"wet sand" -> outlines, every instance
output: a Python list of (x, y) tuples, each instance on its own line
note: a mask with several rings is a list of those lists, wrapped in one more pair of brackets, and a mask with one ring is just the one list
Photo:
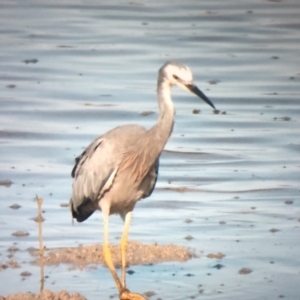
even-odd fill
[(43, 290), (40, 294), (26, 293), (18, 293), (10, 295), (6, 297), (1, 297), (0, 295), (0, 300), (85, 300), (87, 299), (78, 293), (69, 294), (67, 291), (61, 291), (57, 293), (49, 291), (50, 290)]
[[(159, 245), (155, 243), (151, 245), (145, 245), (135, 241), (130, 241), (128, 245), (126, 262), (127, 266), (140, 265), (149, 265), (157, 263), (173, 261), (184, 262), (193, 257), (196, 257), (195, 253), (191, 249), (187, 249), (181, 246), (171, 245)], [(48, 252), (44, 258), (44, 265), (57, 265), (63, 263), (69, 264), (73, 267), (77, 267), (81, 269), (88, 267), (93, 267), (100, 264), (105, 265), (103, 255), (102, 245), (95, 244), (94, 245), (53, 249)], [(115, 268), (121, 268), (121, 254), (119, 245), (110, 245), (110, 249)], [(38, 256), (38, 250), (29, 250), (33, 256)]]
[[(215, 112), (196, 98), (177, 89), (172, 92), (177, 114), (173, 133), (162, 155), (157, 188), (151, 197), (140, 202), (134, 210), (129, 239), (145, 245), (174, 245), (193, 250), (197, 256), (182, 262), (176, 260), (133, 265), (127, 279), (129, 290), (148, 295), (148, 299), (290, 299), (299, 299), (300, 261), (300, 154), (299, 126), (300, 106), (300, 47), (299, 24), (300, 4), (295, 1), (236, 1), (165, 1), (109, 2), (69, 0), (47, 2), (3, 0), (0, 5), (1, 48), (0, 77), (1, 88), (0, 103), (0, 227), (0, 296), (23, 292), (39, 293), (39, 269), (28, 249), (38, 248), (36, 193), (43, 198), (43, 228), (44, 244), (49, 251), (102, 244), (102, 216), (97, 212), (86, 222), (73, 226), (66, 204), (70, 198), (72, 181), (70, 175), (74, 159), (92, 139), (113, 127), (127, 123), (138, 123), (150, 128), (157, 118), (157, 105), (155, 93), (157, 71), (166, 60), (178, 60), (190, 66), (198, 86), (214, 103), (219, 111)], [(117, 298), (117, 290), (107, 269), (100, 264), (77, 269), (66, 263), (45, 266), (45, 288), (54, 292), (66, 290), (70, 295), (77, 292), (89, 300)], [(110, 240), (115, 246), (119, 242), (123, 225), (119, 217), (111, 216), (110, 221)]]

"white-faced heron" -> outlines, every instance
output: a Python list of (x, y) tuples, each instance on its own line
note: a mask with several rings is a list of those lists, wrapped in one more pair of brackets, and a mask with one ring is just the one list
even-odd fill
[[(75, 160), (75, 165), (71, 173), (74, 179), (72, 196), (70, 200), (71, 215), (79, 222), (83, 222), (97, 210), (102, 210), (104, 225), (104, 238), (103, 253), (104, 259), (115, 281), (119, 291), (119, 297), (123, 300), (127, 299), (136, 300), (145, 298), (138, 294), (130, 293), (126, 286), (125, 276), (126, 266), (126, 253), (128, 233), (132, 211), (138, 201), (151, 195), (156, 183), (158, 172), (160, 155), (172, 131), (175, 111), (171, 97), (171, 86), (176, 85), (189, 92), (194, 93), (215, 109), (213, 104), (197, 87), (193, 82), (192, 74), (189, 68), (176, 62), (167, 62), (159, 70), (157, 85), (157, 94), (159, 110), (158, 121), (148, 130), (142, 126), (130, 124), (117, 127), (98, 137)], [(108, 245), (108, 217), (112, 214), (119, 214), (125, 222), (120, 245), (122, 265), (122, 275), (120, 280), (116, 272)]]

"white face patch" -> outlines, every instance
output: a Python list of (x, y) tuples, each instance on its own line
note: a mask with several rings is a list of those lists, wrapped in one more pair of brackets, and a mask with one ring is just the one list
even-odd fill
[(180, 80), (184, 81), (182, 82), (186, 82), (188, 83), (193, 81), (193, 77), (191, 72), (189, 68), (187, 67), (183, 67), (185, 68), (180, 68), (178, 73), (177, 71), (175, 74), (179, 79)]
[(186, 84), (190, 84), (193, 82), (193, 78), (191, 70), (186, 66), (177, 63), (169, 62), (171, 63), (168, 63), (163, 67), (163, 71), (164, 75), (170, 82), (172, 84), (178, 85), (178, 83)]

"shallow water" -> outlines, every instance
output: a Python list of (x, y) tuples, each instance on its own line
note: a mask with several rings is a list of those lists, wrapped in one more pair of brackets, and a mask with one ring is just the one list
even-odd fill
[[(38, 214), (34, 198), (36, 194), (44, 199), (44, 243), (49, 248), (102, 242), (102, 217), (96, 213), (86, 222), (72, 227), (68, 210), (59, 205), (68, 202), (72, 182), (70, 176), (74, 158), (96, 136), (116, 126), (127, 123), (138, 123), (150, 128), (157, 116), (155, 90), (157, 69), (167, 60), (178, 60), (190, 66), (194, 73), (195, 81), (221, 112), (217, 115), (205, 104), (193, 96), (174, 88), (173, 97), (177, 112), (174, 130), (161, 159), (160, 173), (156, 191), (136, 206), (129, 238), (145, 243), (172, 243), (194, 248), (200, 257), (187, 262), (131, 267), (136, 272), (128, 278), (129, 288), (135, 292), (156, 291), (154, 298), (182, 300), (191, 297), (206, 299), (275, 299), (282, 296), (293, 300), (299, 298), (300, 262), (300, 138), (300, 95), (300, 3), (291, 0), (283, 1), (165, 1), (108, 2), (90, 1), (4, 1), (0, 2), (0, 81), (1, 85), (0, 106), (0, 180), (12, 180), (11, 187), (0, 186), (1, 229), (0, 262), (7, 262), (7, 249), (15, 244), (20, 250), (13, 255), (21, 263), (21, 269), (0, 270), (0, 291), (2, 295), (20, 291), (39, 292), (39, 269), (27, 263), (32, 259), (26, 251), (27, 247), (38, 247), (37, 224), (30, 219)], [(90, 299), (106, 299), (117, 292), (108, 270), (100, 266), (97, 270), (68, 270), (68, 266), (46, 267), (46, 289), (78, 291)], [(110, 218), (111, 241), (118, 243), (123, 224), (116, 215)], [(227, 255), (220, 261), (208, 259), (206, 254), (221, 252)], [(29, 237), (17, 238), (11, 234), (19, 230), (29, 231)], [(253, 269), (251, 274), (241, 276), (238, 272), (243, 267)], [(24, 280), (19, 274), (27, 270), (33, 274)], [(16, 211), (8, 207), (15, 203), (23, 206)], [(219, 270), (214, 267), (218, 262), (225, 266)], [(145, 111), (156, 112), (147, 116), (141, 115)], [(193, 109), (200, 109), (200, 114), (193, 114)], [(189, 234), (193, 239), (185, 239)]]

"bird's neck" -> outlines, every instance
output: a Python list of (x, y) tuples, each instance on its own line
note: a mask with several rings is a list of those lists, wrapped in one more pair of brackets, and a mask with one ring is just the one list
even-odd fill
[(172, 132), (173, 127), (175, 110), (171, 97), (171, 86), (168, 80), (159, 77), (157, 87), (157, 93), (159, 110), (159, 114), (158, 119), (156, 123), (150, 130), (155, 138), (155, 140), (159, 154), (163, 149), (166, 143)]
[(136, 180), (142, 180), (145, 176), (152, 168), (160, 155), (172, 131), (174, 114), (175, 113), (173, 103), (171, 99), (170, 91), (171, 87), (168, 81), (159, 79), (158, 82), (157, 92), (159, 109), (159, 116), (155, 125), (150, 129), (144, 133), (127, 154), (119, 171), (129, 170), (130, 176)]

